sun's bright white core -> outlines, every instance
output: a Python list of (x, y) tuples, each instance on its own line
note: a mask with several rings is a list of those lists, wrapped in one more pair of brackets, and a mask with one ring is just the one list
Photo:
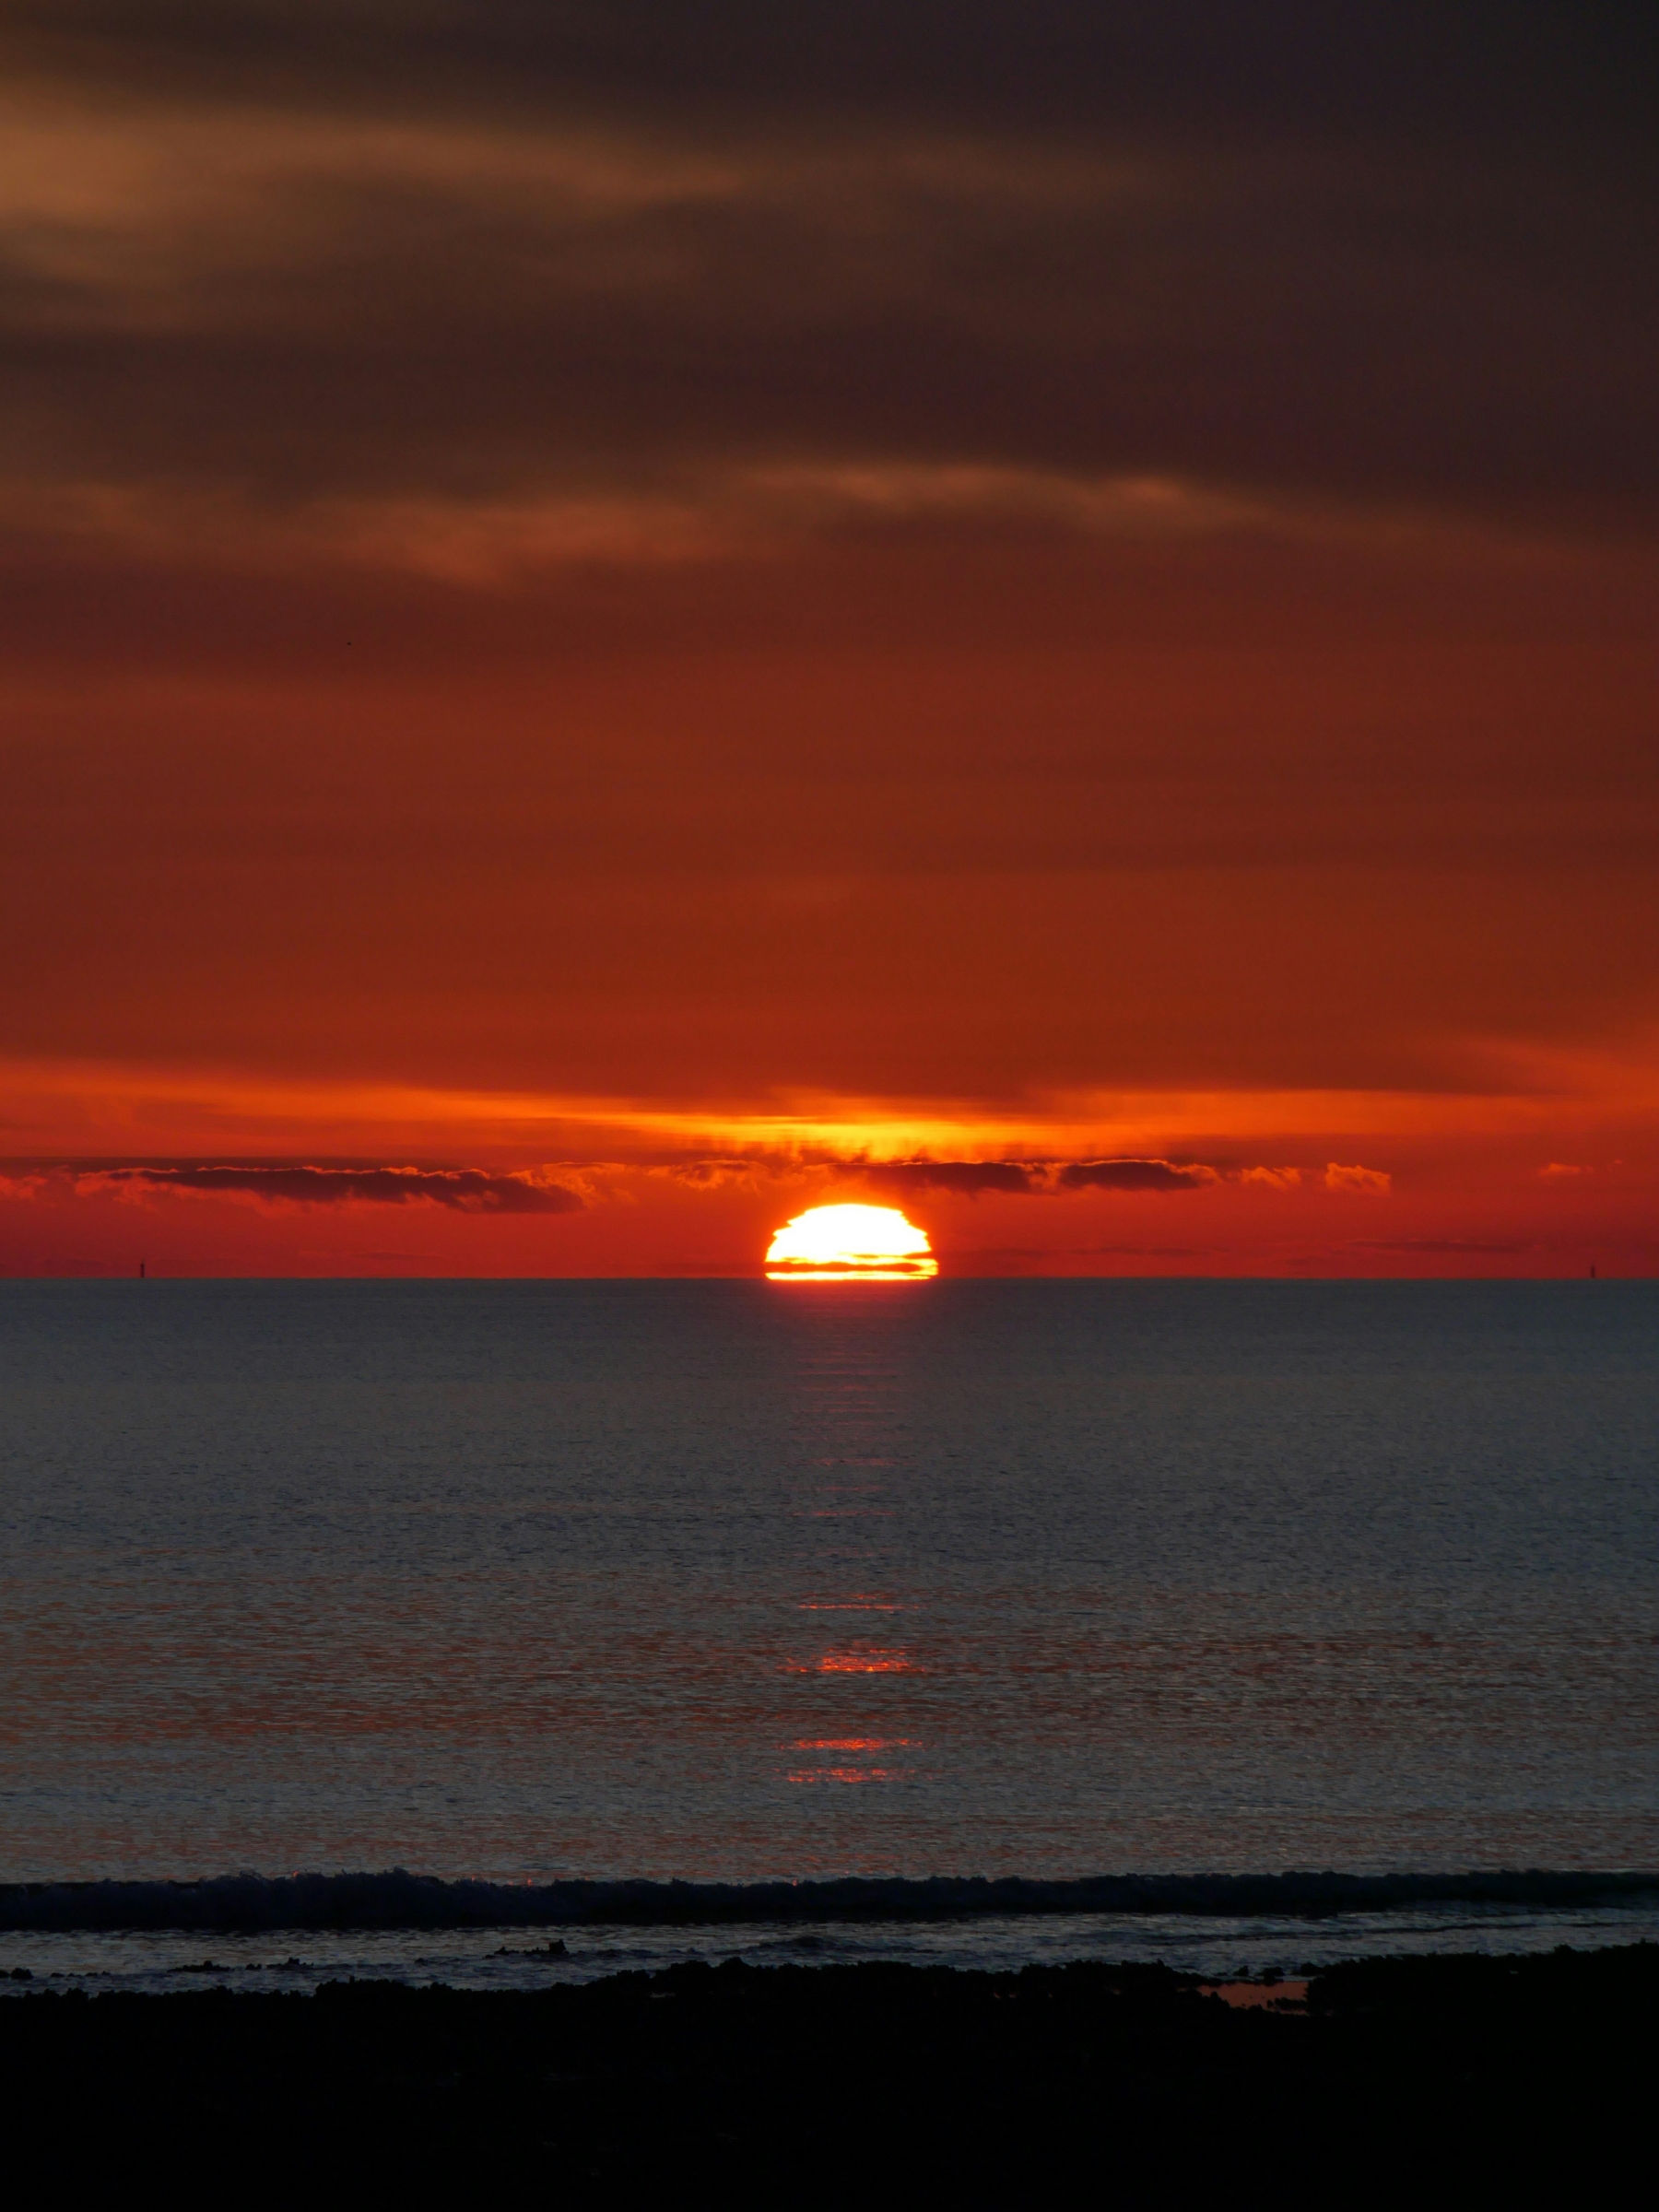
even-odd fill
[(792, 1220), (776, 1233), (767, 1254), (767, 1275), (772, 1280), (926, 1279), (938, 1274), (927, 1235), (894, 1208), (848, 1204), (813, 1207)]

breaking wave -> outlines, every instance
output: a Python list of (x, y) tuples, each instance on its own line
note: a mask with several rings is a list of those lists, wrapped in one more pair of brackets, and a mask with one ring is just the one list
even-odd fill
[(1659, 1872), (1492, 1871), (1458, 1874), (1351, 1875), (1329, 1872), (1085, 1877), (1052, 1880), (971, 1877), (890, 1878), (872, 1877), (743, 1883), (565, 1879), (537, 1885), (443, 1880), (395, 1869), (380, 1873), (306, 1873), (274, 1878), (245, 1873), (194, 1881), (106, 1881), (0, 1884), (0, 1931), (371, 1929), (753, 1924), (924, 1922), (981, 1917), (1094, 1913), (1305, 1918), (1457, 1905), (1555, 1909), (1652, 1905), (1659, 1901)]

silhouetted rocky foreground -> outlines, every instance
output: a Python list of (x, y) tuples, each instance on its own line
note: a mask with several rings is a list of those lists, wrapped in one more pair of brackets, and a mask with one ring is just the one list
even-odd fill
[(512, 2202), (852, 2205), (919, 2197), (924, 2204), (1365, 2202), (1383, 2194), (1482, 2205), (1532, 2198), (1552, 2168), (1582, 2202), (1610, 2196), (1619, 2159), (1648, 2160), (1659, 2013), (1659, 1945), (1518, 1960), (1469, 1957), (1362, 1961), (1318, 1976), (1303, 2013), (1233, 2009), (1166, 1969), (1082, 1965), (998, 1975), (901, 1966), (684, 1969), (532, 1993), (476, 1994), (377, 1983), (330, 1984), (317, 1994), (29, 1994), (0, 2004), (0, 2066), (7, 2173), (75, 2202), (92, 2185), (227, 2202), (394, 2191), (418, 2202), (507, 2187)]

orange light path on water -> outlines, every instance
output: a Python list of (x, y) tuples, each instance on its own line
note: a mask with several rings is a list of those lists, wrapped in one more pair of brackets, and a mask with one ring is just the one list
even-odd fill
[(797, 1738), (792, 1747), (798, 1749), (877, 1750), (903, 1747), (914, 1747), (914, 1739), (897, 1737), (849, 1737)]

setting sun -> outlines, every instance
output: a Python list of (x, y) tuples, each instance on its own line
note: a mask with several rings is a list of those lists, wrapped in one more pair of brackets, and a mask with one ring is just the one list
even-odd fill
[(775, 1234), (767, 1255), (767, 1274), (773, 1280), (928, 1279), (938, 1274), (926, 1232), (915, 1227), (896, 1208), (845, 1204), (814, 1207), (794, 1218)]

